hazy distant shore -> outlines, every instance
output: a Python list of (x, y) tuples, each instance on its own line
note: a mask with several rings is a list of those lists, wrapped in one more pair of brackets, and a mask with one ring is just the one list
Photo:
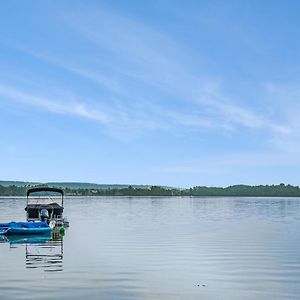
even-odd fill
[(197, 186), (183, 189), (165, 186), (145, 185), (121, 185), (116, 184), (112, 185), (107, 185), (84, 183), (58, 183), (60, 182), (46, 184), (14, 181), (0, 181), (0, 196), (10, 197), (14, 197), (18, 196), (22, 197), (26, 196), (27, 188), (32, 187), (41, 186), (58, 187), (63, 189), (66, 196), (138, 196), (136, 197), (145, 196), (218, 196), (233, 197), (237, 196), (242, 197), (300, 197), (300, 190), (299, 186), (293, 186), (288, 184), (270, 185), (259, 185), (255, 186), (245, 185), (236, 185), (225, 187), (215, 187)]

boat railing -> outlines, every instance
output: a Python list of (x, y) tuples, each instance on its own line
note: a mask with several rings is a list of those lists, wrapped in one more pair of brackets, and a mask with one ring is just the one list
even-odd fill
[(27, 205), (45, 205), (49, 204), (56, 203), (61, 206), (63, 205), (62, 198), (60, 197), (44, 197), (38, 196), (40, 197), (29, 197), (27, 200)]

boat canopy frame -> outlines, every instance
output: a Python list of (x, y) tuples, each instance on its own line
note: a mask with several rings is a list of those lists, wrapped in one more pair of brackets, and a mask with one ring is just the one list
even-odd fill
[(63, 197), (64, 195), (64, 194), (63, 190), (59, 188), (47, 187), (37, 187), (35, 188), (31, 188), (27, 190), (27, 198), (31, 193), (40, 192), (44, 192), (42, 191), (49, 192), (47, 191), (51, 192), (55, 192), (60, 193)]
[(27, 190), (27, 206), (28, 204), (28, 199), (31, 194), (38, 192), (55, 192), (61, 194), (62, 200), (62, 207), (64, 207), (64, 194), (63, 190), (59, 188), (49, 187), (37, 187), (35, 188), (31, 188)]

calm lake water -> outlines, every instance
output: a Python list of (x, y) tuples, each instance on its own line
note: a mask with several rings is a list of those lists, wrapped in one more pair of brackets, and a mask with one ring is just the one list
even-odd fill
[[(65, 236), (45, 237), (24, 240), (20, 239), (0, 240), (0, 299), (191, 299), (300, 299), (300, 198), (177, 198), (159, 197), (136, 198), (124, 197), (104, 198), (88, 198), (67, 198), (65, 202), (65, 212), (70, 222), (70, 226), (66, 231)], [(21, 221), (25, 219), (25, 199), (10, 199), (0, 198), (0, 222), (15, 220)]]

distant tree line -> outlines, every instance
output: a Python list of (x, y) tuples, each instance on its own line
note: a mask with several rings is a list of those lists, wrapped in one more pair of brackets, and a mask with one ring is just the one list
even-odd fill
[(271, 197), (276, 197), (280, 196), (285, 197), (300, 197), (300, 190), (299, 186), (296, 186), (281, 184), (277, 185), (260, 185), (256, 186), (240, 185), (235, 185), (223, 188), (221, 187), (213, 187), (197, 186), (189, 189), (189, 195), (194, 196), (247, 196), (252, 197), (250, 196)]
[(75, 190), (67, 189), (64, 190), (66, 195), (89, 196), (179, 196), (183, 195), (182, 190), (176, 189), (165, 188), (158, 186), (151, 186), (148, 188), (135, 188), (131, 186), (126, 188), (100, 189), (79, 189)]
[[(295, 186), (282, 184), (277, 185), (260, 185), (256, 186), (242, 185), (235, 185), (223, 188), (221, 187), (215, 187), (197, 186), (187, 189), (166, 188), (159, 186), (153, 186), (142, 188), (140, 188), (129, 186), (125, 188), (91, 189), (76, 189), (64, 188), (65, 195), (70, 196), (239, 196), (281, 197), (300, 197), (300, 190), (299, 186)], [(27, 186), (19, 187), (14, 185), (6, 186), (0, 185), (0, 196), (26, 196)]]
[(4, 186), (0, 185), (0, 196), (25, 196), (26, 194), (27, 188), (26, 186), (20, 187), (13, 185), (8, 186)]

